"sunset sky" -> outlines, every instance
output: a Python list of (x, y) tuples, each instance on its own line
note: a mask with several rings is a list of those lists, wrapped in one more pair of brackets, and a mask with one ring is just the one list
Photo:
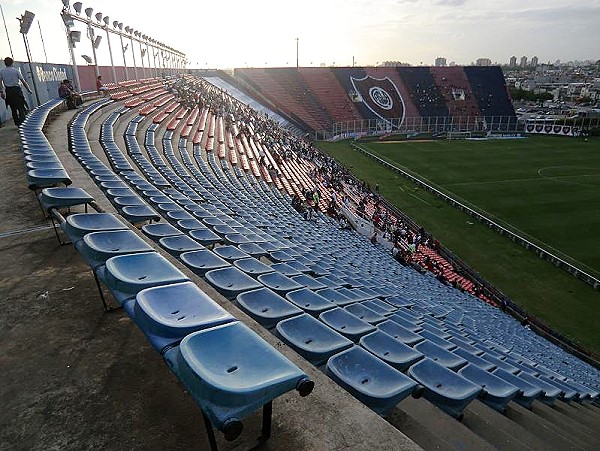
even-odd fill
[[(351, 65), (354, 58), (357, 65), (370, 65), (389, 60), (406, 62), (415, 65), (432, 65), (437, 55), (459, 64), (469, 64), (479, 58), (489, 58), (494, 62), (507, 63), (511, 56), (538, 56), (540, 61), (600, 59), (600, 0), (577, 2), (569, 0), (433, 0), (306, 0), (299, 2), (264, 0), (247, 1), (225, 0), (213, 2), (172, 0), (166, 2), (150, 1), (96, 0), (83, 2), (84, 8), (89, 7), (124, 23), (187, 54), (190, 68), (214, 68), (284, 66), (296, 64), (296, 37), (299, 44), (299, 61), (301, 66), (336, 65)], [(37, 15), (28, 36), (34, 61), (46, 61), (39, 32), (41, 28), (49, 63), (68, 63), (69, 57), (63, 24), (60, 15), (62, 2), (58, 0), (11, 0), (1, 2), (15, 59), (26, 60), (23, 41), (16, 18), (28, 9)], [(76, 63), (85, 64), (80, 54), (91, 54), (91, 46), (82, 23), (75, 27), (82, 32), (82, 41), (76, 48)], [(10, 55), (4, 24), (0, 30), (0, 55)], [(103, 41), (98, 51), (99, 64), (109, 64), (107, 43)], [(123, 64), (116, 35), (111, 40), (116, 64)]]

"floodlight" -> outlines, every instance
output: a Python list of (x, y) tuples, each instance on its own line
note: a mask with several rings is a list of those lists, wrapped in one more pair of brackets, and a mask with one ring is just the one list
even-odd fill
[(89, 56), (85, 55), (81, 55), (84, 60), (85, 60), (87, 64), (92, 64), (93, 62), (93, 61)]
[(80, 42), (81, 36), (81, 32), (79, 31), (70, 31), (69, 35), (72, 43)]
[(97, 12), (95, 15), (96, 21), (100, 22), (101, 21), (103, 16), (101, 12)]
[(116, 28), (114, 29), (118, 28), (119, 23), (116, 19), (112, 24), (113, 28)]
[(70, 5), (70, 1), (68, 0), (62, 0), (64, 7), (68, 9)]
[(82, 3), (80, 2), (75, 2), (73, 5), (73, 7), (75, 11), (77, 14), (78, 15), (80, 14), (82, 7)]
[(97, 35), (93, 43), (93, 45), (94, 49), (98, 49), (99, 46), (102, 39), (102, 37), (101, 35)]
[(141, 49), (141, 55), (143, 59), (144, 55), (145, 57), (146, 49)]
[(85, 14), (87, 15), (88, 19), (91, 19), (91, 17), (93, 13), (93, 8), (89, 7), (85, 9)]
[(28, 32), (35, 16), (35, 14), (31, 12), (26, 10), (23, 15), (19, 18), (18, 19), (20, 22), (20, 33), (26, 35)]
[(132, 30), (131, 27), (127, 26), (125, 28), (125, 32), (127, 33), (131, 33)]
[(74, 26), (74, 22), (72, 17), (71, 16), (68, 12), (63, 12), (61, 15), (62, 19), (64, 23), (67, 28), (70, 28)]
[(103, 19), (103, 23), (104, 22), (106, 26), (108, 26), (110, 21), (109, 16), (105, 16)]
[(118, 27), (121, 32), (123, 29), (123, 23), (121, 22), (119, 22)]

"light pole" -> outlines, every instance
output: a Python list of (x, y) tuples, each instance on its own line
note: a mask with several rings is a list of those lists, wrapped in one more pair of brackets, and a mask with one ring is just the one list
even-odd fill
[(96, 78), (100, 75), (98, 66), (97, 61), (97, 57), (96, 50), (100, 43), (101, 36), (96, 37), (94, 30), (91, 24), (91, 19), (93, 12), (93, 8), (89, 7), (85, 9), (85, 13), (88, 19), (87, 24), (88, 32), (88, 36), (92, 45), (93, 60), (95, 71)]
[[(98, 12), (95, 16), (96, 19), (99, 24), (99, 27), (105, 29), (109, 53), (110, 61), (111, 65), (113, 82), (117, 81), (116, 77), (116, 73), (114, 65), (112, 50), (109, 33), (109, 29), (108, 25), (110, 21), (109, 16), (103, 16), (102, 12)], [(104, 26), (99, 22), (104, 22)]]
[(299, 37), (295, 38), (296, 42), (296, 67), (298, 70), (299, 66)]
[(41, 104), (38, 92), (37, 85), (33, 72), (31, 60), (31, 55), (28, 42), (27, 35), (33, 21), (35, 14), (31, 12), (26, 10), (22, 16), (18, 18), (20, 25), (20, 32), (23, 36), (29, 68), (34, 88), (36, 100), (37, 100), (37, 107)]
[[(129, 78), (127, 65), (126, 60), (126, 53), (127, 47), (124, 45), (123, 40), (123, 36), (122, 32), (123, 28), (123, 22), (113, 21), (113, 28), (114, 28), (116, 33), (119, 35), (121, 48), (123, 57), (123, 61), (125, 74), (125, 79), (128, 80)], [(120, 30), (117, 32), (116, 30)]]
[(134, 31), (131, 27), (127, 26), (125, 28), (126, 33), (129, 35), (131, 45), (133, 62), (134, 68), (135, 80), (139, 80), (137, 69), (137, 66), (135, 56), (135, 52), (133, 42), (133, 37), (132, 35)]
[(66, 28), (66, 34), (72, 66), (73, 75), (75, 83), (75, 88), (77, 91), (81, 91), (81, 85), (78, 72), (74, 51), (75, 43), (80, 42), (81, 32), (74, 30), (70, 30), (74, 26), (74, 22), (72, 17), (68, 10), (69, 4), (68, 0), (62, 2), (66, 5), (61, 12), (61, 16)]

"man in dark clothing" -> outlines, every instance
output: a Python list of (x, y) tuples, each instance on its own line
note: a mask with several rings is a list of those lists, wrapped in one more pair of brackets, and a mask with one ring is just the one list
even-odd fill
[(19, 127), (25, 119), (27, 113), (26, 102), (20, 84), (24, 86), (29, 93), (33, 93), (22, 75), (20, 69), (13, 67), (13, 59), (9, 57), (4, 59), (6, 67), (0, 70), (0, 97), (5, 100), (7, 107), (10, 107), (15, 125)]

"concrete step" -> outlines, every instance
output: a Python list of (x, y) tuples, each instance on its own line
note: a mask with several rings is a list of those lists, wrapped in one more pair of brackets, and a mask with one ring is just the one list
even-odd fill
[(586, 449), (585, 443), (573, 436), (556, 425), (548, 421), (516, 403), (511, 402), (507, 407), (505, 414), (510, 419), (546, 442), (560, 449), (565, 450)]
[(481, 402), (477, 400), (471, 403), (466, 410), (462, 423), (474, 432), (499, 449), (506, 450), (523, 450), (542, 449), (549, 450), (554, 449), (559, 450), (560, 448), (554, 446), (541, 438), (534, 435), (529, 430)]
[[(416, 399), (408, 397), (394, 410), (400, 410), (414, 422), (418, 424), (417, 428), (410, 421), (406, 421), (402, 424), (395, 424), (399, 417), (391, 416), (387, 419), (410, 438), (425, 449), (457, 449), (465, 451), (479, 451), (496, 449), (491, 444), (463, 424), (423, 398)], [(421, 430), (427, 431), (427, 435), (418, 435)], [(432, 444), (440, 444), (440, 442), (447, 445), (431, 447)]]
[(552, 407), (535, 401), (532, 406), (532, 412), (552, 423), (561, 429), (585, 443), (588, 447), (597, 449), (600, 448), (600, 438), (595, 431), (572, 417), (566, 415)]

